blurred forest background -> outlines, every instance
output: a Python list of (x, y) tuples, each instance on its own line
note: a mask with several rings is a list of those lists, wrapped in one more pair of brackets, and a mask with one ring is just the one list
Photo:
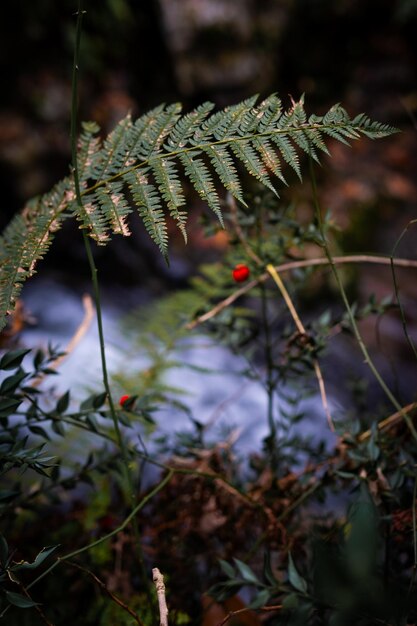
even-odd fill
[[(135, 117), (162, 102), (182, 101), (185, 111), (207, 99), (222, 107), (258, 92), (264, 96), (276, 90), (286, 105), (305, 91), (307, 110), (319, 114), (339, 100), (352, 116), (365, 111), (371, 118), (400, 127), (403, 132), (381, 143), (362, 141), (350, 148), (333, 145), (331, 162), (318, 173), (322, 205), (333, 212), (344, 233), (339, 242), (341, 250), (389, 252), (408, 221), (414, 216), (417, 193), (416, 169), (417, 61), (417, 0), (383, 0), (364, 2), (357, 0), (153, 0), (103, 0), (98, 3), (87, 0), (81, 51), (80, 120), (96, 120), (107, 133), (129, 109)], [(0, 105), (0, 178), (2, 190), (1, 227), (32, 196), (44, 192), (67, 173), (70, 156), (69, 132), (71, 71), (76, 3), (72, 0), (16, 0), (1, 7), (0, 37), (3, 90)], [(124, 281), (126, 286), (142, 283), (152, 277), (164, 284), (183, 282), (202, 253), (203, 243), (197, 229), (187, 250), (180, 240), (173, 246), (174, 270), (167, 272), (155, 247), (138, 225), (133, 236), (99, 252), (100, 268), (109, 283)], [(75, 233), (76, 225), (66, 225), (39, 271), (67, 272), (76, 268), (78, 280), (86, 270), (82, 241)], [(305, 191), (291, 185), (291, 200), (297, 203), (302, 213)], [(376, 270), (366, 270), (363, 279), (365, 292), (369, 292), (368, 271), (377, 283)], [(398, 253), (409, 256), (413, 251), (409, 236)], [(218, 240), (204, 248), (220, 246)]]

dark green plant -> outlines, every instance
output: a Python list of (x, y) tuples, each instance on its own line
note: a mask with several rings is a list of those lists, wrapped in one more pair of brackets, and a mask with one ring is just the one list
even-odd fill
[(289, 164), (300, 176), (300, 166), (297, 148), (318, 161), (317, 151), (327, 152), (325, 136), (347, 143), (364, 135), (373, 138), (384, 137), (396, 131), (392, 127), (372, 121), (362, 113), (351, 120), (341, 105), (334, 105), (325, 116), (306, 115), (303, 97), (284, 112), (280, 99), (274, 94), (258, 104), (256, 97), (212, 114), (213, 105), (208, 102), (182, 117), (180, 105), (162, 105), (133, 122), (129, 115), (122, 120), (103, 142), (99, 137), (97, 124), (85, 124), (79, 142), (77, 160), (77, 173), (81, 188), (81, 205), (76, 197), (74, 176), (70, 175), (44, 195), (29, 202), (26, 208), (11, 221), (0, 241), (0, 311), (3, 326), (24, 281), (35, 272), (36, 263), (46, 254), (54, 234), (66, 219), (74, 215), (80, 223), (80, 227), (101, 245), (107, 244), (112, 234), (129, 235), (126, 217), (136, 207), (148, 232), (166, 257), (168, 248), (168, 238), (164, 206), (186, 238), (187, 215), (179, 165), (200, 196), (222, 221), (222, 210), (215, 184), (216, 179), (238, 200), (243, 203), (240, 178), (235, 165), (239, 162), (252, 176), (272, 190), (271, 173), (285, 183), (282, 162)]

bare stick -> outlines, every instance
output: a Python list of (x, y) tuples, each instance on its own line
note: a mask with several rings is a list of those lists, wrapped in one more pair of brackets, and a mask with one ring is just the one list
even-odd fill
[(153, 581), (156, 588), (159, 608), (160, 618), (160, 626), (168, 626), (168, 610), (166, 602), (165, 591), (165, 587), (164, 580), (163, 576), (158, 568), (152, 568)]

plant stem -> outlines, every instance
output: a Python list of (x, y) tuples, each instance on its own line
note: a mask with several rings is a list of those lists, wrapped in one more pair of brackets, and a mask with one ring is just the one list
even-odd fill
[(411, 226), (417, 223), (416, 219), (409, 222), (398, 238), (394, 246), (390, 256), (391, 270), (396, 298), (398, 304), (404, 332), (407, 341), (416, 359), (417, 359), (417, 351), (413, 341), (408, 331), (406, 322), (405, 313), (404, 309), (399, 296), (399, 291), (394, 262), (394, 255), (399, 244), (403, 237)]
[[(109, 381), (105, 350), (105, 344), (102, 317), (101, 302), (97, 268), (95, 264), (90, 242), (85, 230), (83, 228), (83, 240), (91, 273), (97, 317), (103, 384), (106, 391), (117, 440), (122, 456), (122, 464), (125, 489), (129, 494), (130, 506), (135, 507), (136, 499), (129, 463), (127, 447), (121, 432), (118, 418), (113, 401)], [(78, 7), (72, 78), (71, 132), (72, 164), (77, 205), (83, 207), (82, 201), (77, 158), (77, 127), (78, 91), (79, 53), (81, 34), (83, 11), (83, 0), (78, 0)], [(149, 592), (149, 587), (141, 545), (139, 532), (136, 518), (132, 516), (132, 527), (136, 540), (140, 565), (142, 572), (145, 589)]]
[(98, 545), (111, 538), (123, 530), (136, 516), (139, 511), (168, 483), (174, 474), (172, 469), (141, 501), (130, 513), (125, 519), (121, 525), (114, 530), (89, 544), (58, 558), (54, 563), (27, 586), (27, 590), (31, 588), (45, 576), (49, 573), (63, 561), (70, 559)]
[(402, 414), (407, 425), (414, 439), (417, 441), (417, 432), (410, 417), (404, 410), (390, 390), (376, 367), (362, 338), (351, 307), (339, 273), (333, 260), (325, 235), (323, 222), (321, 214), (321, 209), (318, 198), (317, 188), (312, 159), (309, 159), (311, 179), (313, 194), (313, 201), (316, 213), (317, 220), (322, 240), (322, 245), (336, 281), (343, 301), (346, 309), (351, 326), (359, 346), (364, 356), (366, 362), (381, 388), (394, 407)]
[(271, 466), (274, 472), (277, 468), (277, 430), (274, 415), (274, 393), (275, 389), (274, 376), (274, 364), (272, 350), (271, 334), (269, 325), (266, 290), (265, 285), (261, 283), (260, 287), (261, 293), (261, 304), (262, 326), (264, 331), (265, 343), (265, 358), (267, 371), (266, 376), (267, 406), (267, 416), (270, 434), (268, 438), (267, 445), (271, 458)]

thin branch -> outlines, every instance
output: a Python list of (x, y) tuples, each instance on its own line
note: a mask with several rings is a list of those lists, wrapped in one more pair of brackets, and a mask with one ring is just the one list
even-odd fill
[(67, 561), (68, 564), (86, 573), (97, 583), (104, 593), (105, 593), (119, 606), (133, 617), (139, 626), (145, 626), (144, 622), (140, 618), (135, 611), (134, 611), (111, 591), (108, 589), (107, 585), (96, 576), (93, 572), (82, 566), (72, 561)]
[[(33, 607), (37, 612), (40, 618), (46, 626), (54, 626), (47, 618), (44, 613), (39, 604), (35, 603)], [(18, 584), (23, 593), (27, 598), (33, 602), (34, 602), (32, 597), (31, 597), (24, 584), (19, 580), (17, 578), (15, 574), (13, 574), (13, 576), (12, 580)]]
[[(211, 310), (200, 316), (185, 326), (186, 329), (191, 330), (219, 314), (222, 310), (233, 304), (236, 300), (250, 291), (258, 285), (264, 282), (270, 278), (270, 274), (267, 271), (255, 279), (249, 282), (232, 294), (214, 306)], [(336, 256), (332, 259), (334, 264), (362, 263), (366, 263), (386, 265), (391, 265), (391, 258), (374, 255), (349, 255), (345, 256)], [(293, 261), (274, 266), (276, 271), (280, 273), (286, 272), (298, 269), (331, 264), (327, 257), (321, 257), (306, 260)], [(417, 260), (396, 258), (392, 260), (396, 267), (404, 267), (417, 268)]]
[[(313, 198), (313, 202), (322, 240), (323, 248), (338, 286), (341, 297), (345, 306), (349, 321), (361, 351), (369, 368), (383, 391), (396, 410), (402, 412), (405, 421), (415, 441), (417, 441), (417, 432), (411, 419), (401, 406), (381, 375), (369, 353), (368, 349), (359, 330), (352, 307), (351, 307), (339, 272), (332, 256), (330, 250), (325, 234), (320, 205), (318, 197), (316, 180), (313, 165), (311, 157), (309, 160)], [(389, 262), (391, 266), (393, 260), (391, 256)]]
[(404, 307), (403, 306), (399, 294), (399, 290), (394, 264), (394, 255), (396, 250), (405, 234), (408, 232), (409, 228), (417, 223), (416, 219), (410, 221), (404, 229), (401, 234), (398, 238), (393, 248), (390, 256), (392, 277), (393, 279), (394, 288), (396, 299), (398, 304), (402, 322), (403, 327), (403, 331), (407, 341), (416, 359), (417, 359), (417, 350), (411, 337), (408, 331), (405, 315)]
[(124, 529), (147, 503), (150, 500), (169, 482), (174, 474), (174, 471), (170, 470), (163, 480), (160, 481), (147, 495), (143, 497), (141, 501), (130, 513), (118, 527), (109, 533), (94, 541), (76, 550), (57, 558), (57, 559), (54, 563), (27, 586), (27, 590), (32, 587), (62, 562), (72, 558), (100, 544), (116, 535)]
[[(256, 612), (248, 606), (244, 608), (229, 612), (223, 620), (216, 625), (219, 626), (223, 626), (233, 617), (240, 614), (248, 612)], [(259, 607), (256, 611), (267, 612), (273, 612), (281, 610), (284, 606), (280, 604), (281, 605), (273, 605), (269, 606)]]

